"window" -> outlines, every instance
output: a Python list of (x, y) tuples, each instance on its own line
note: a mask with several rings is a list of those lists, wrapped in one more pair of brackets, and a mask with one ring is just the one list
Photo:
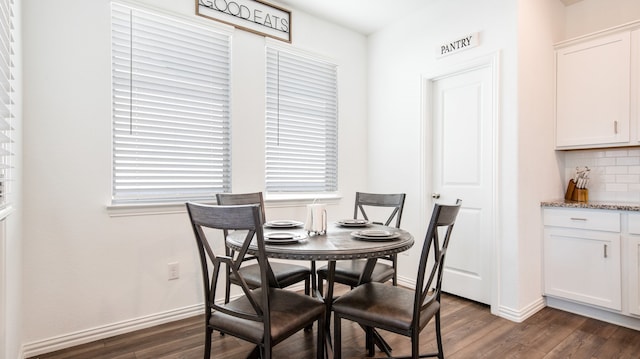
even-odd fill
[(113, 3), (112, 17), (113, 181), (113, 204), (156, 203), (206, 199), (211, 200), (217, 192), (228, 192), (230, 188), (230, 40), (227, 34), (174, 17)]
[(337, 192), (337, 65), (303, 55), (273, 48), (267, 48), (266, 115), (266, 191), (272, 193), (283, 192), (314, 193)]
[(8, 183), (11, 179), (11, 174), (13, 150), (12, 148), (13, 138), (13, 124), (16, 112), (15, 107), (14, 49), (13, 30), (13, 1), (9, 0), (1, 0), (0, 3), (0, 208), (4, 208), (7, 204), (7, 199), (6, 197), (9, 192)]

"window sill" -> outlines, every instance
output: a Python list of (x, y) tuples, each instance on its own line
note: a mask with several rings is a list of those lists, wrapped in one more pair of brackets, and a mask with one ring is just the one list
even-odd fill
[[(186, 213), (185, 202), (177, 202), (175, 203), (165, 203), (143, 204), (127, 204), (109, 205), (106, 207), (108, 215), (111, 217), (144, 216), (153, 215), (162, 215), (171, 214)], [(212, 202), (200, 202), (198, 203), (216, 204), (213, 200)]]
[(309, 204), (315, 202), (330, 204), (337, 204), (343, 197), (338, 193), (323, 194), (301, 193), (289, 194), (275, 193), (277, 194), (269, 193), (265, 193), (265, 202), (268, 204), (273, 204), (278, 207), (289, 206), (297, 206)]
[[(144, 216), (155, 215), (177, 214), (186, 212), (185, 202), (176, 202), (174, 203), (134, 204), (128, 204), (108, 205), (106, 208), (107, 212), (110, 217)], [(343, 198), (339, 193), (323, 194), (267, 194), (265, 196), (266, 207), (297, 207), (306, 205), (315, 202), (329, 204), (336, 204)], [(206, 202), (202, 201), (198, 201), (199, 203), (212, 204), (216, 204), (215, 201)], [(0, 211), (0, 215), (4, 212)]]

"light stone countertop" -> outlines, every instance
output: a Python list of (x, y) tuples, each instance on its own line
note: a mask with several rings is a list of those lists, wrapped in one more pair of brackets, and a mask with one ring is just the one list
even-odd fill
[(581, 202), (558, 199), (560, 200), (541, 201), (541, 207), (575, 208), (592, 209), (614, 210), (633, 211), (640, 211), (640, 203), (624, 202), (617, 202), (595, 201)]

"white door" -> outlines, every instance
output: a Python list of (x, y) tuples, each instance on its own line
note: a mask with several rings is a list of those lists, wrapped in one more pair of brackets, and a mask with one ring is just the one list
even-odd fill
[(495, 164), (494, 143), (494, 127), (496, 112), (494, 104), (494, 65), (491, 61), (435, 78), (431, 80), (431, 129), (432, 201), (444, 203), (454, 203), (457, 198), (462, 199), (462, 206), (455, 225), (445, 263), (443, 286), (444, 291), (490, 305), (492, 290), (492, 271), (495, 205), (494, 186), (494, 168)]

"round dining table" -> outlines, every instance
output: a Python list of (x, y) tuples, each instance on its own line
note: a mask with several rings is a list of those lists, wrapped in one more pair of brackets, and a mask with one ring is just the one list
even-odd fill
[[(406, 251), (414, 245), (414, 237), (408, 232), (401, 229), (374, 224), (367, 224), (363, 227), (342, 226), (337, 223), (329, 223), (324, 234), (317, 234), (309, 233), (301, 227), (287, 228), (280, 227), (276, 228), (265, 226), (264, 231), (266, 256), (270, 258), (311, 261), (312, 279), (312, 287), (315, 295), (326, 302), (326, 332), (330, 334), (330, 323), (336, 261), (341, 260), (366, 259), (367, 263), (360, 279), (360, 284), (368, 282), (375, 266), (377, 258)], [(326, 293), (319, 293), (316, 286), (315, 261), (327, 261), (327, 279)], [(237, 233), (229, 233), (226, 240), (227, 244), (231, 249), (238, 250), (242, 247), (246, 231)], [(390, 236), (367, 236), (359, 235), (365, 230), (384, 231)], [(291, 238), (281, 241), (267, 239), (272, 235), (283, 232), (290, 234)], [(327, 335), (328, 343), (325, 353), (328, 357), (332, 357), (330, 335)], [(258, 249), (256, 244), (252, 244), (247, 251), (251, 254), (255, 254)]]
[[(312, 262), (319, 261), (328, 261), (329, 267), (335, 266), (335, 261), (341, 260), (368, 259), (368, 265), (360, 282), (368, 282), (377, 258), (387, 256), (408, 250), (414, 243), (414, 237), (408, 232), (401, 229), (374, 224), (368, 224), (364, 227), (344, 226), (333, 223), (328, 225), (326, 232), (321, 235), (310, 234), (301, 227), (287, 228), (272, 228), (265, 226), (264, 233), (265, 238), (275, 233), (287, 232), (293, 237), (289, 240), (281, 241), (265, 239), (265, 249), (266, 257), (291, 260), (307, 260)], [(238, 250), (242, 247), (245, 236), (243, 232), (240, 233), (230, 233), (227, 239), (227, 244), (231, 249)], [(388, 237), (377, 237), (357, 236), (364, 230), (383, 231), (392, 234)], [(249, 248), (248, 252), (254, 255), (257, 251), (257, 245), (253, 244)], [(333, 273), (330, 267), (327, 282)]]

